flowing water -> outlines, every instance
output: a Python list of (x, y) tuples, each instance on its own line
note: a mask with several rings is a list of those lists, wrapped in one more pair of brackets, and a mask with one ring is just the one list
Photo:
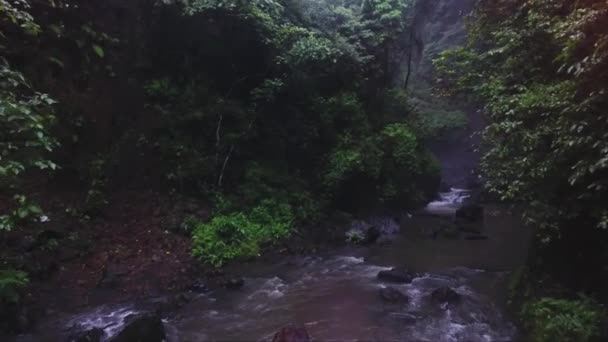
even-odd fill
[[(498, 279), (503, 278), (504, 274), (488, 274), (482, 270), (463, 268), (448, 269), (443, 272), (422, 274), (410, 284), (404, 285), (387, 284), (376, 280), (377, 272), (387, 268), (367, 263), (363, 257), (334, 256), (302, 259), (297, 267), (278, 276), (248, 278), (246, 289), (235, 295), (213, 294), (201, 298), (184, 310), (179, 318), (169, 322), (173, 327), (173, 340), (182, 341), (226, 340), (235, 341), (270, 340), (274, 332), (290, 323), (302, 324), (317, 341), (484, 341), (511, 340), (515, 335), (515, 328), (505, 318), (488, 294), (479, 288), (488, 287)], [(429, 298), (432, 291), (441, 286), (449, 286), (464, 297), (458, 305), (451, 306), (434, 304)], [(391, 286), (410, 296), (409, 304), (395, 304), (382, 302), (378, 294), (379, 288)]]
[(450, 216), (454, 214), (458, 208), (462, 206), (466, 199), (470, 198), (470, 191), (465, 189), (451, 188), (450, 192), (440, 193), (438, 199), (429, 203), (425, 209), (428, 213), (432, 214), (441, 215), (445, 215)]
[[(437, 216), (416, 216), (408, 219), (399, 226), (391, 218), (377, 219), (376, 224), (386, 225), (388, 234), (377, 243), (368, 247), (346, 247), (324, 255), (292, 257), (272, 263), (259, 261), (233, 267), (228, 272), (245, 276), (245, 286), (237, 291), (219, 290), (199, 296), (164, 321), (169, 341), (269, 341), (276, 331), (289, 324), (304, 325), (315, 341), (511, 341), (517, 338), (517, 330), (505, 313), (505, 308), (509, 271), (523, 263), (529, 234), (506, 208), (486, 206), (483, 232), (489, 239), (485, 241), (470, 241), (463, 239), (432, 239), (428, 232), (450, 217), (468, 195), (466, 190), (453, 189), (450, 193), (441, 194), (441, 200), (429, 204), (426, 211)], [(76, 324), (106, 328), (107, 337), (118, 327), (127, 315), (138, 311), (133, 305), (98, 309), (73, 317), (62, 324), (66, 327)], [(411, 284), (397, 285), (381, 282), (376, 277), (379, 271), (405, 265), (418, 275)], [(433, 290), (447, 285), (461, 295), (462, 299), (458, 304), (436, 304), (429, 298)], [(409, 296), (410, 300), (407, 304), (386, 303), (379, 296), (380, 289), (390, 286)]]

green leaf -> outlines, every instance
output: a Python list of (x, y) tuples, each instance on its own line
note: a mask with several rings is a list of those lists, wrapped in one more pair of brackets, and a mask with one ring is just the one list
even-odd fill
[(57, 58), (53, 57), (49, 57), (48, 60), (53, 63), (57, 65), (63, 69), (65, 67), (63, 62)]
[(94, 44), (92, 47), (94, 51), (97, 55), (99, 57), (104, 59), (105, 53), (102, 47), (98, 45)]

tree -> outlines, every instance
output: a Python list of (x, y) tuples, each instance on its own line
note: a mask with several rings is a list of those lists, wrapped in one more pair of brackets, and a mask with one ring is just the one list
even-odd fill
[[(0, 230), (10, 230), (22, 221), (43, 213), (38, 206), (27, 201), (26, 197), (19, 193), (19, 182), (24, 175), (34, 169), (43, 170), (55, 170), (58, 166), (47, 158), (57, 145), (56, 139), (51, 135), (50, 130), (55, 118), (52, 106), (55, 102), (49, 95), (37, 92), (32, 87), (23, 74), (12, 69), (4, 57), (0, 55), (0, 187), (11, 191), (16, 201), (16, 207), (12, 212), (0, 215)], [(40, 29), (29, 12), (29, 4), (23, 0), (12, 3), (2, 0), (0, 4), (0, 18), (5, 26), (5, 30), (22, 30), (31, 35), (39, 34)]]

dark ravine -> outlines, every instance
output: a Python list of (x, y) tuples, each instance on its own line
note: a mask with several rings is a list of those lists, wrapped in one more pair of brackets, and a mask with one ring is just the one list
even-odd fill
[(608, 25), (607, 0), (566, 1), (510, 0), (228, 0), (48, 1), (0, 0), (0, 207), (0, 342), (25, 342), (352, 341), (608, 341), (608, 134)]
[(420, 49), (412, 66), (412, 74), (411, 91), (414, 98), (423, 97), (430, 109), (426, 107), (424, 115), (440, 115), (433, 111), (458, 111), (463, 112), (467, 122), (465, 127), (456, 130), (444, 131), (427, 142), (428, 147), (439, 160), (442, 168), (442, 191), (448, 191), (450, 187), (459, 188), (469, 188), (478, 186), (478, 180), (474, 173), (479, 162), (480, 154), (478, 150), (481, 138), (480, 133), (486, 125), (483, 114), (477, 107), (461, 99), (447, 98), (435, 94), (434, 85), (437, 81), (434, 68), (433, 61), (441, 52), (466, 43), (467, 37), (464, 18), (472, 12), (474, 7), (474, 0), (439, 0), (437, 1), (422, 1), (417, 3), (416, 20), (416, 28)]
[[(480, 113), (468, 108), (468, 127), (428, 143), (440, 161), (443, 172), (443, 187), (437, 199), (429, 204), (422, 215), (402, 215), (399, 222), (391, 217), (376, 217), (352, 222), (349, 228), (361, 244), (320, 251), (307, 251), (302, 255), (271, 254), (258, 260), (229, 266), (224, 269), (225, 278), (219, 276), (218, 285), (207, 287), (204, 281), (194, 283), (189, 290), (163, 297), (156, 297), (92, 307), (74, 312), (53, 312), (47, 315), (34, 331), (16, 337), (14, 341), (75, 341), (79, 342), (168, 341), (265, 341), (290, 342), (316, 340), (415, 341), (462, 341), (517, 340), (520, 334), (506, 311), (509, 273), (524, 264), (531, 233), (520, 224), (518, 213), (504, 206), (476, 203), (473, 199), (477, 184), (473, 172), (479, 160), (478, 137), (471, 138), (472, 134), (481, 130), (484, 124)], [(430, 60), (437, 52), (465, 41), (463, 18), (473, 4), (468, 0), (442, 0), (430, 5), (418, 20), (424, 49), (418, 59), (411, 86), (429, 81), (431, 70)], [(112, 276), (120, 276), (120, 271), (105, 271), (101, 286), (112, 288)], [(328, 233), (324, 240), (337, 240)], [(338, 240), (345, 241), (347, 236), (339, 236)]]

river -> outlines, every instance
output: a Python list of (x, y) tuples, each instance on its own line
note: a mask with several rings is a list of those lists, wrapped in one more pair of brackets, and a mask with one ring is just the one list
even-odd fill
[[(427, 207), (426, 215), (411, 216), (398, 225), (390, 218), (375, 219), (388, 233), (372, 246), (352, 246), (338, 249), (326, 254), (289, 257), (275, 262), (255, 261), (230, 267), (228, 273), (244, 275), (245, 285), (238, 291), (223, 289), (199, 295), (172, 315), (163, 319), (169, 341), (268, 341), (282, 327), (291, 324), (304, 326), (315, 341), (512, 341), (518, 338), (517, 329), (506, 313), (509, 273), (524, 263), (530, 233), (520, 225), (516, 214), (504, 206), (486, 205), (481, 232), (485, 239), (471, 240), (464, 237), (444, 237), (434, 233), (442, 223), (450, 218), (467, 195), (465, 190), (452, 189)], [(120, 327), (121, 319), (139, 309), (131, 304), (122, 306), (97, 308), (63, 320), (65, 329), (76, 323), (105, 328), (107, 336)], [(391, 284), (377, 279), (378, 272), (405, 265), (417, 275), (410, 284)], [(431, 299), (431, 292), (442, 287), (449, 287), (460, 295), (461, 301), (451, 304), (438, 304)], [(380, 298), (379, 291), (388, 286), (410, 297), (408, 303), (389, 303)]]

